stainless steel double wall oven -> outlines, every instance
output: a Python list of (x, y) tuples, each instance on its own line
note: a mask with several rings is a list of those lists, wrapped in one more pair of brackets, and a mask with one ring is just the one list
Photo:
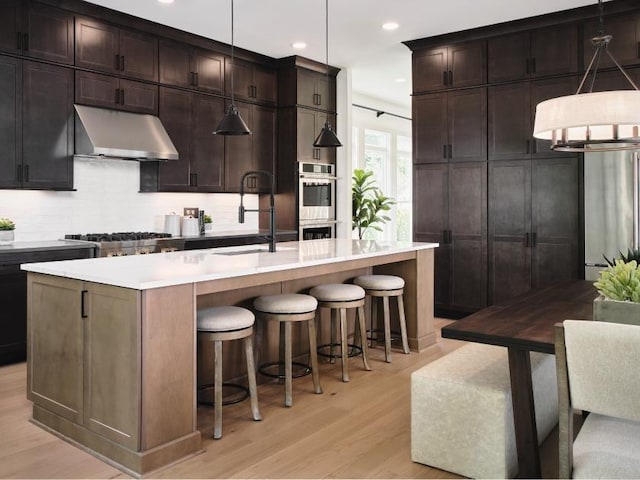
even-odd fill
[(299, 210), (298, 214), (299, 220), (299, 239), (304, 240), (335, 237), (336, 217), (335, 209), (336, 185), (335, 166), (329, 164), (299, 162)]

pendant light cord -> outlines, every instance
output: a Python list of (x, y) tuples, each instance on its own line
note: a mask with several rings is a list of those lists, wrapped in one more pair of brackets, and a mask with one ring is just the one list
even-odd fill
[[(328, 58), (329, 46), (329, 19), (328, 21), (329, 15), (328, 11), (329, 5), (329, 0), (325, 0), (326, 5), (325, 6), (325, 29), (326, 49), (325, 54), (326, 52), (326, 74), (327, 86), (329, 89), (329, 62)], [(329, 122), (329, 113), (327, 109), (326, 114), (326, 124), (330, 123)]]
[(231, 104), (234, 105), (234, 73), (235, 69), (234, 50), (234, 0), (231, 0), (231, 63), (232, 67), (231, 74)]

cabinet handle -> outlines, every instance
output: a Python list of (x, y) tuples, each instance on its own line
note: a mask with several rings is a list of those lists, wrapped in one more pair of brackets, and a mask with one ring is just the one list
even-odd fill
[(537, 154), (537, 140), (533, 140), (532, 143), (532, 152), (533, 154)]
[(23, 180), (23, 169), (22, 165), (18, 165), (17, 167), (16, 174), (17, 181), (21, 183)]
[(448, 151), (447, 144), (443, 144), (443, 158), (446, 159), (447, 159), (447, 153)]
[(125, 93), (124, 89), (120, 89), (120, 104), (123, 105), (125, 104)]
[(528, 231), (525, 235), (525, 248), (529, 248), (531, 245), (530, 238), (530, 234)]
[(321, 94), (318, 94), (318, 105), (321, 106), (322, 104), (322, 98)]
[(448, 147), (448, 158), (451, 159), (452, 159), (452, 144), (449, 144)]
[(640, 42), (638, 42), (637, 45), (637, 58), (640, 59)]
[(246, 88), (248, 88), (248, 96), (249, 98), (253, 98), (253, 87), (254, 86), (250, 85)]
[(86, 296), (88, 292), (88, 290), (82, 290), (81, 293), (81, 318), (88, 318), (88, 316), (86, 313)]
[(24, 165), (24, 182), (27, 183), (30, 181), (29, 175), (30, 171), (30, 168), (28, 164), (26, 165)]
[(453, 74), (452, 70), (449, 70), (448, 75), (449, 86), (452, 86), (453, 84)]
[(29, 34), (27, 33), (26, 32), (23, 36), (23, 49), (24, 51), (28, 51), (29, 49)]
[(530, 154), (531, 141), (528, 138), (526, 141), (526, 154)]
[(125, 70), (125, 56), (120, 56), (120, 70), (123, 71)]
[(120, 66), (120, 62), (119, 57), (121, 57), (117, 54), (115, 54), (115, 70), (119, 70)]
[(198, 72), (194, 72), (194, 85), (197, 86), (198, 86), (199, 80), (198, 76)]
[(527, 57), (525, 61), (526, 63), (526, 73), (527, 75), (531, 73), (530, 68), (530, 59), (528, 58)]
[(537, 243), (537, 236), (536, 232), (533, 232), (531, 235), (531, 247), (536, 247)]
[(536, 71), (536, 59), (534, 56), (532, 59), (532, 72), (530, 73), (535, 73)]
[(448, 84), (448, 76), (447, 71), (443, 71), (443, 85), (447, 86)]
[(18, 50), (21, 50), (22, 48), (22, 34), (19, 32), (17, 32), (16, 35), (16, 46)]
[(121, 89), (117, 88), (115, 90), (115, 95), (114, 102), (116, 105), (119, 104), (120, 99), (119, 90)]
[(194, 173), (193, 176), (193, 182), (192, 186), (197, 187), (198, 187), (198, 180), (197, 173)]

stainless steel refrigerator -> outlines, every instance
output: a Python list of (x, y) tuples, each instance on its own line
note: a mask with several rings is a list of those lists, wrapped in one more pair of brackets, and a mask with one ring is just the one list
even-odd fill
[(638, 247), (638, 230), (640, 226), (638, 219), (638, 153), (629, 151), (590, 153), (584, 154), (585, 261), (585, 279), (590, 280), (598, 279), (598, 271), (607, 266), (603, 255), (612, 260), (621, 252), (626, 253), (629, 248)]

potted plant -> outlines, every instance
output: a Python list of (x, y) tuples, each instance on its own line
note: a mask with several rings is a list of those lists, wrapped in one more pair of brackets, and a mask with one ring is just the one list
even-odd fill
[(0, 245), (7, 245), (13, 243), (14, 237), (15, 223), (7, 218), (0, 218)]
[(210, 215), (205, 214), (203, 218), (205, 232), (211, 231), (212, 229), (212, 219)]
[(600, 272), (599, 278), (594, 284), (600, 295), (593, 301), (593, 320), (640, 325), (640, 269), (636, 260), (626, 261), (622, 258), (614, 260), (613, 264)]
[(380, 189), (375, 184), (374, 173), (371, 171), (366, 171), (362, 169), (355, 169), (352, 178), (352, 229), (357, 230), (359, 239), (362, 239), (367, 229), (371, 228), (378, 231), (383, 231), (379, 225), (391, 220), (384, 212), (389, 211), (395, 203), (393, 199), (384, 195)]

